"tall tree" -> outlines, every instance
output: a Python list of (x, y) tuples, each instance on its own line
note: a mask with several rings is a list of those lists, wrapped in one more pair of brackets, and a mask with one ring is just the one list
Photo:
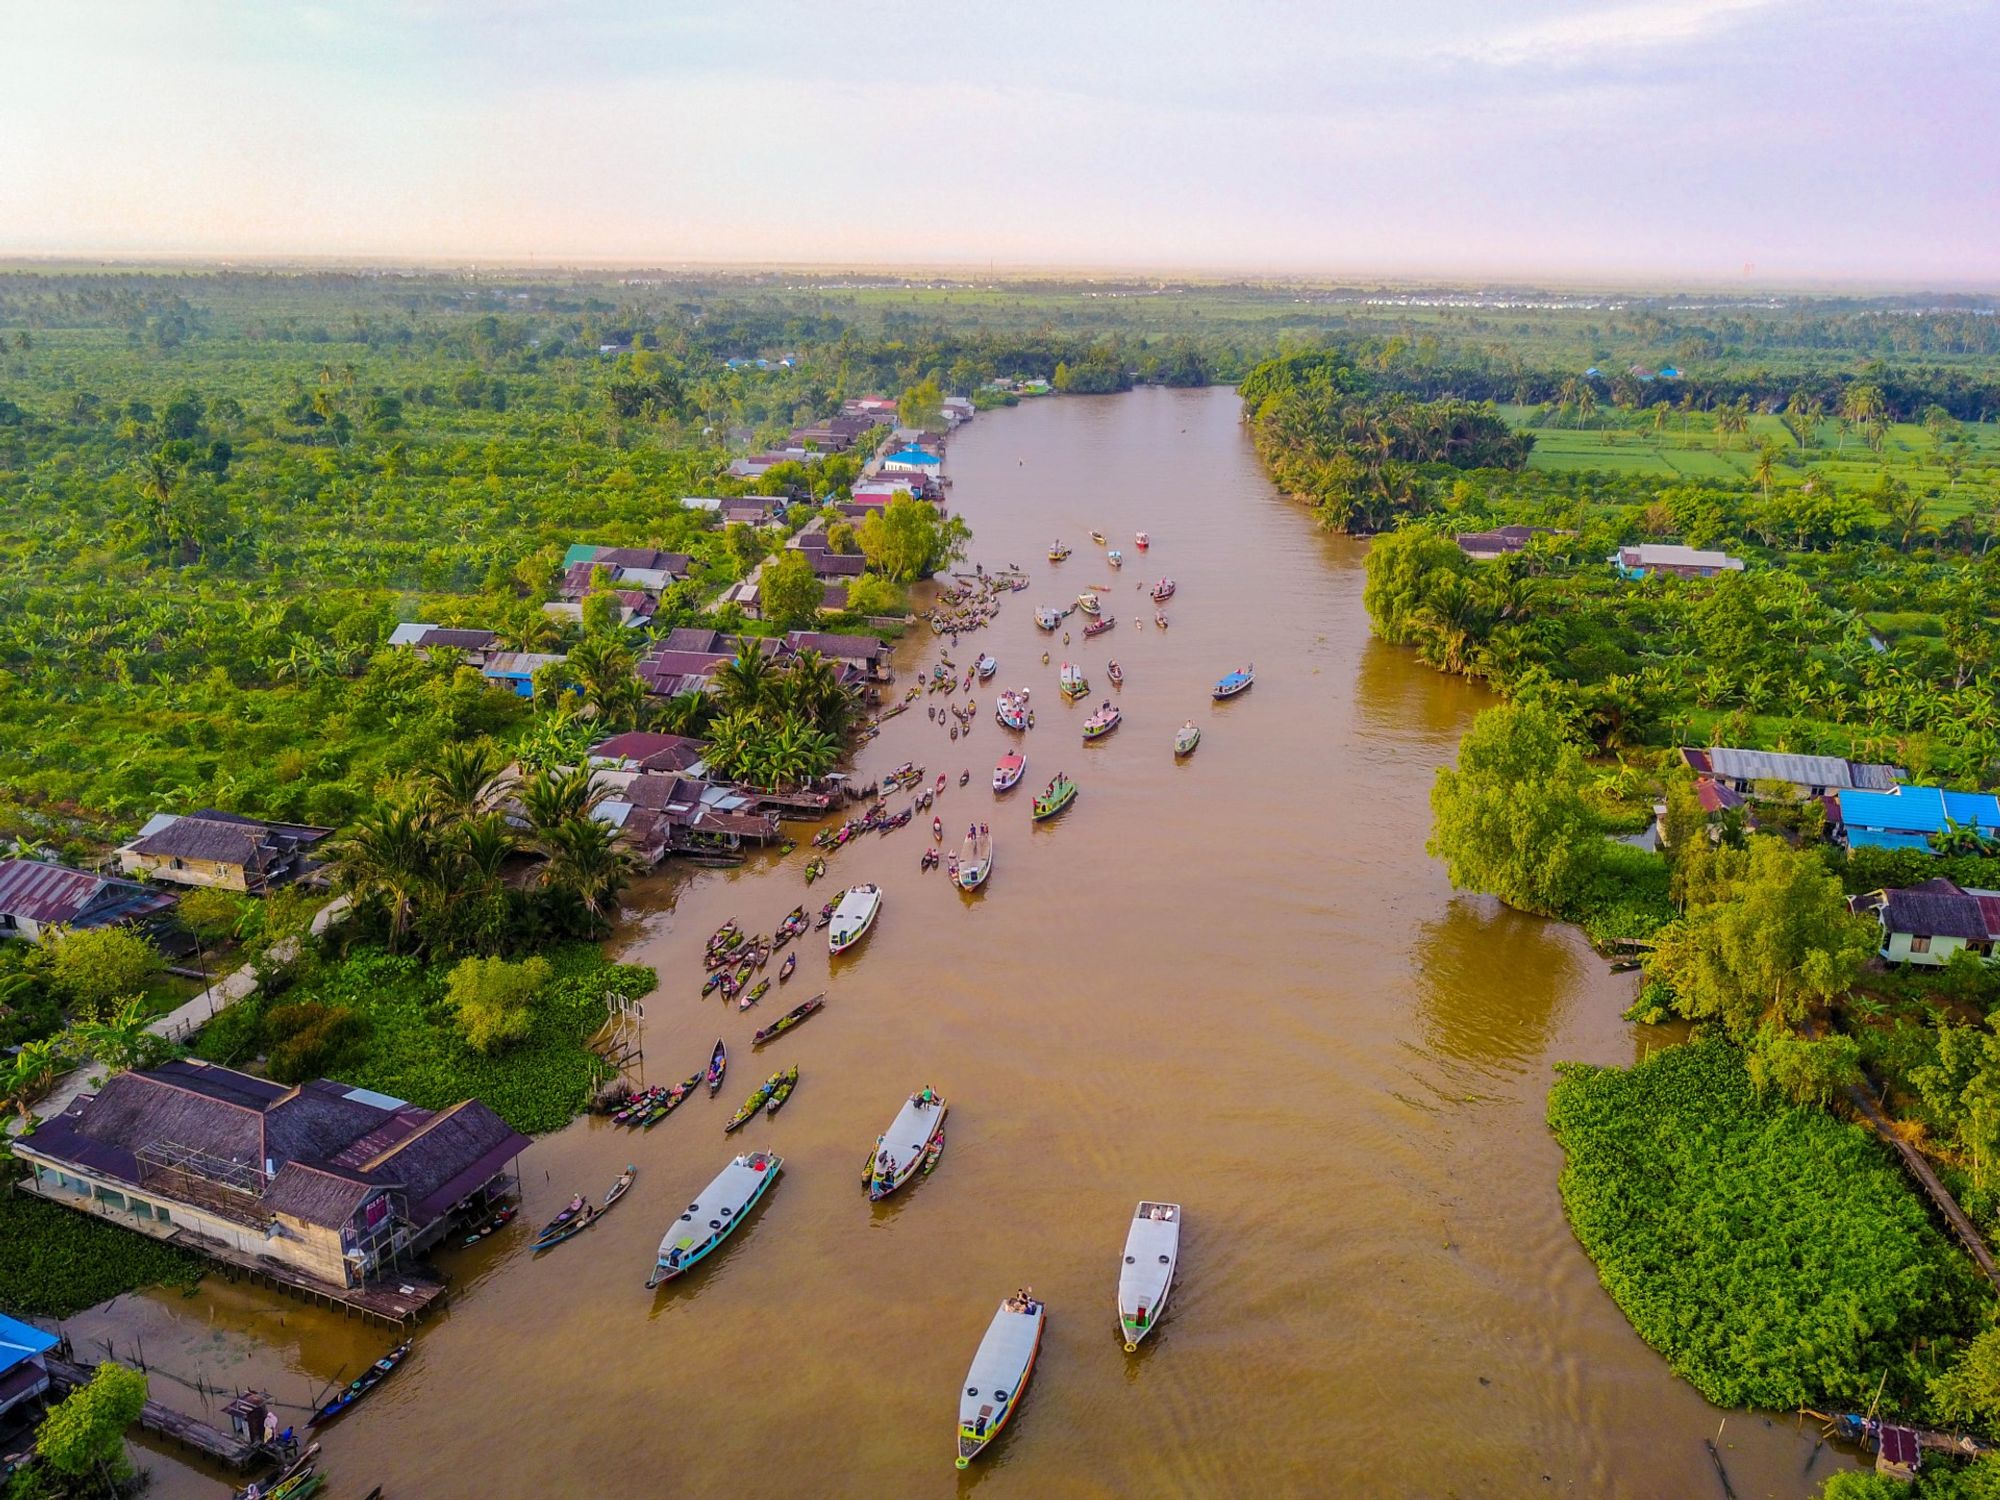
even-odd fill
[(1521, 910), (1557, 915), (1568, 907), (1596, 867), (1601, 839), (1583, 798), (1589, 781), (1581, 753), (1556, 712), (1538, 704), (1517, 703), (1483, 710), (1461, 742), (1457, 766), (1440, 768), (1432, 791), (1433, 827), (1427, 849), (1443, 860), (1454, 887), (1484, 891)]

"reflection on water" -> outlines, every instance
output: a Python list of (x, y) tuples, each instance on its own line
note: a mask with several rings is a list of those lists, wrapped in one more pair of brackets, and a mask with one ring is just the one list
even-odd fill
[[(527, 1226), (635, 1159), (640, 1179), (616, 1215), (540, 1261), (514, 1231), (444, 1259), (459, 1291), (404, 1372), (326, 1439), (342, 1495), (382, 1482), (391, 1497), (570, 1495), (613, 1485), (709, 1497), (768, 1487), (806, 1495), (1184, 1496), (1661, 1496), (1712, 1493), (1713, 1412), (1631, 1336), (1562, 1221), (1542, 1101), (1555, 1059), (1630, 1060), (1629, 979), (1609, 975), (1574, 933), (1453, 894), (1424, 849), (1431, 779), (1482, 697), (1369, 640), (1360, 604), (1362, 545), (1321, 534), (1258, 473), (1229, 391), (1052, 400), (981, 417), (952, 444), (953, 499), (977, 529), (979, 558), (1028, 564), (1033, 583), (975, 643), (1001, 662), (969, 739), (905, 713), (860, 755), (864, 780), (907, 758), (951, 777), (939, 815), (993, 823), (996, 872), (976, 900), (917, 868), (922, 833), (863, 839), (807, 892), (804, 850), (726, 871), (663, 872), (638, 886), (617, 946), (663, 974), (643, 1025), (648, 1079), (682, 1079), (724, 1034), (743, 1068), (756, 1019), (695, 998), (703, 939), (727, 916), (759, 929), (858, 880), (885, 887), (881, 928), (833, 976), (822, 933), (799, 945), (798, 997), (829, 990), (827, 1010), (749, 1064), (757, 1075), (798, 1062), (800, 1091), (779, 1117), (723, 1137), (735, 1093), (696, 1099), (638, 1138), (593, 1119), (537, 1143), (523, 1161)], [(210, 1286), (191, 1300), (131, 1299), (96, 1317), (109, 1328), (145, 1323), (149, 1355), (191, 1370), (207, 1359), (298, 1398), (388, 1342), (383, 1334), (250, 1291)], [(1051, 1320), (1031, 1394), (1000, 1445), (963, 1476), (951, 1467), (956, 1389), (999, 1296), (1027, 1283), (1049, 1302)], [(664, 1227), (737, 1149), (782, 1150), (785, 1178), (720, 1253), (653, 1301), (642, 1286)], [(1168, 1196), (1187, 1205), (1187, 1238), (1168, 1322), (1138, 1357), (1124, 1356), (1114, 1318), (1118, 1258), (1134, 1202)], [(943, 1163), (885, 1209), (867, 1204), (858, 1166), (904, 1096), (930, 1083), (953, 1101)], [(1082, 792), (1059, 821), (1031, 826), (1026, 785), (1003, 802), (986, 790), (993, 761), (1017, 740), (990, 717), (1000, 687), (1034, 689), (1028, 784), (1069, 769)], [(1727, 1458), (1740, 1495), (1803, 1496), (1807, 1439), (1733, 1420)], [(1054, 683), (1065, 655), (1099, 679), (1111, 655), (1125, 666), (1124, 727), (1087, 751)], [(1121, 623), (1101, 641), (1051, 644), (1031, 613), (1102, 583)], [(1179, 581), (1168, 631), (1153, 629), (1141, 589), (1164, 574)], [(1209, 700), (1216, 678), (1254, 661), (1257, 686), (1229, 704)], [(1171, 737), (1189, 717), (1204, 730), (1199, 751), (1177, 764)], [(915, 636), (896, 655), (905, 682), (936, 654)], [(1096, 526), (1128, 553), (1115, 575), (1085, 537)], [(177, 1471), (157, 1493), (212, 1496), (215, 1486)], [(1060, 569), (1041, 560), (1058, 535), (1079, 549)]]

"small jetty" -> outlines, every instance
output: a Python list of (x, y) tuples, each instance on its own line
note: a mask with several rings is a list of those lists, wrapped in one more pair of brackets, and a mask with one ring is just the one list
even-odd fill
[[(141, 1429), (234, 1468), (243, 1469), (274, 1456), (273, 1451), (261, 1443), (232, 1431), (225, 1431), (148, 1398), (142, 1406), (138, 1422)], [(76, 1364), (50, 1355), (43, 1359), (53, 1385), (64, 1393), (88, 1384), (97, 1367)]]

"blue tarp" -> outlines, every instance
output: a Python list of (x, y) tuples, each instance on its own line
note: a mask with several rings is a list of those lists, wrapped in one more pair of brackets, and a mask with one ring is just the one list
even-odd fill
[(55, 1347), (59, 1341), (56, 1337), (30, 1325), (0, 1314), (0, 1373), (10, 1370), (32, 1357)]

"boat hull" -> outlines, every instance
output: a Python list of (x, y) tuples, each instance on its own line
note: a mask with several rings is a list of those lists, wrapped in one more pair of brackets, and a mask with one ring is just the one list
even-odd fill
[(719, 1249), (741, 1226), (782, 1170), (782, 1158), (773, 1157), (766, 1169), (757, 1173), (758, 1180), (751, 1192), (729, 1216), (721, 1221), (721, 1227), (714, 1238), (669, 1267), (663, 1254), (658, 1260), (653, 1275), (647, 1282), (647, 1288), (652, 1289), (685, 1275)]
[(1126, 1352), (1135, 1353), (1140, 1343), (1156, 1328), (1169, 1299), (1177, 1266), (1183, 1215), (1181, 1204), (1141, 1201), (1129, 1229), (1119, 1278), (1118, 1305), (1119, 1330)]
[[(967, 1386), (990, 1389), (996, 1397), (1000, 1388), (1006, 1391), (1006, 1398), (985, 1424), (967, 1423), (964, 1400), (961, 1405), (956, 1467), (963, 1470), (1003, 1432), (1023, 1400), (1036, 1365), (1046, 1325), (1046, 1311), (1038, 1306), (1034, 1319), (1032, 1341), (1018, 1370), (1010, 1368), (1000, 1375), (1009, 1383), (996, 1389), (990, 1388), (990, 1377), (981, 1371), (987, 1367), (987, 1349), (997, 1330), (991, 1328), (967, 1376)], [(1001, 1312), (997, 1317), (1020, 1317), (1024, 1314)]]

